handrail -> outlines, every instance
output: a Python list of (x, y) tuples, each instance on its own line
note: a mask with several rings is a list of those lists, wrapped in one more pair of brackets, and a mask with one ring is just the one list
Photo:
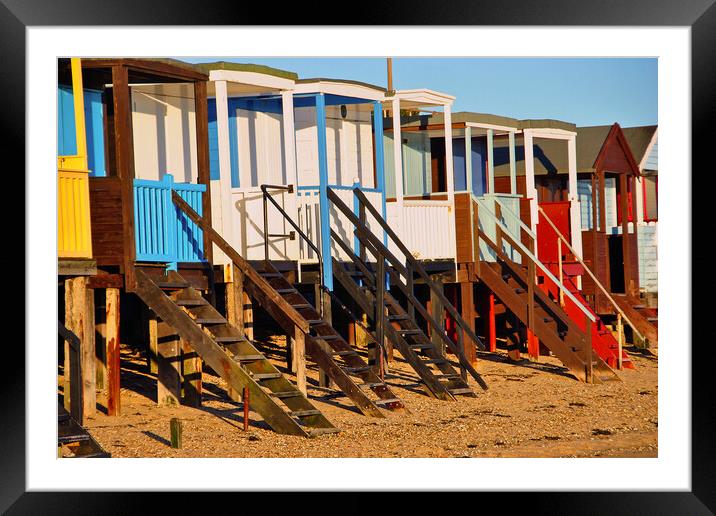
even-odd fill
[(532, 231), (530, 227), (525, 224), (517, 214), (515, 214), (513, 210), (506, 205), (502, 203), (502, 202), (498, 197), (494, 197), (495, 202), (497, 202), (502, 210), (508, 211), (512, 217), (519, 222), (520, 228), (524, 230), (532, 239), (533, 241), (536, 240), (536, 234)]
[(641, 334), (612, 297), (606, 289), (593, 273), (590, 269), (566, 239), (543, 209), (543, 208), (538, 205), (538, 209), (545, 219), (550, 225), (557, 235), (572, 253), (577, 260), (584, 268), (594, 282), (606, 296), (621, 316), (629, 324), (633, 331), (639, 338), (641, 340), (645, 340)]
[[(269, 237), (268, 230), (267, 199), (273, 204), (286, 221), (296, 230), (299, 235), (318, 256), (319, 270), (320, 288), (324, 289), (324, 271), (322, 265), (322, 256), (320, 250), (300, 228), (286, 212), (268, 192), (268, 189), (279, 190), (283, 190), (292, 193), (293, 189), (292, 185), (278, 185), (262, 184), (260, 187), (263, 195), (264, 223), (264, 240), (265, 260), (268, 261), (268, 241)], [(324, 311), (324, 303), (323, 296), (320, 296), (319, 305), (319, 314), (323, 319)]]
[[(577, 305), (587, 318), (596, 323), (596, 317), (585, 307), (583, 305), (536, 257), (517, 239), (511, 238), (523, 255), (528, 258), (538, 266), (547, 277), (564, 290), (567, 296)], [(510, 230), (499, 220), (497, 216), (488, 209), (480, 209), (479, 213), (487, 212), (495, 221), (499, 228), (508, 235), (511, 235)]]
[[(361, 228), (361, 222), (355, 215), (331, 189), (328, 190), (328, 197), (333, 203), (356, 227), (360, 237), (361, 235), (390, 262), (394, 270), (407, 277), (408, 270), (417, 271), (428, 286), (440, 300), (445, 308), (463, 331), (458, 336), (465, 332), (477, 348), (484, 351), (485, 347), (481, 340), (467, 325), (454, 307), (441, 291), (437, 289), (427, 273), (419, 263), (412, 256), (405, 246), (365, 196), (359, 188), (355, 188), (354, 193), (361, 203), (373, 216), (378, 223), (399, 248), (405, 257), (409, 265), (409, 269), (403, 266), (400, 262), (374, 234), (365, 228)], [(461, 349), (457, 355), (462, 366), (466, 370), (479, 382), (484, 383), (481, 378), (468, 361)], [(440, 335), (444, 334), (444, 329), (440, 328)], [(434, 326), (438, 328), (437, 324), (432, 321)]]
[[(253, 283), (265, 293), (275, 290), (244, 258), (240, 256), (238, 252), (197, 213), (176, 191), (172, 191), (172, 201), (187, 214), (187, 216), (199, 226), (213, 243), (231, 259)], [(307, 334), (309, 333), (309, 325), (296, 309), (280, 296), (271, 296), (270, 301), (279, 307), (288, 317), (294, 325), (301, 329), (301, 331)]]

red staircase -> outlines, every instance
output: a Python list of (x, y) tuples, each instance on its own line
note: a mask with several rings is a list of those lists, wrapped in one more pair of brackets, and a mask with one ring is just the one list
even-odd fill
[[(583, 297), (577, 287), (577, 277), (585, 273), (581, 263), (574, 261), (563, 261), (562, 265), (563, 283), (574, 297), (597, 319), (592, 328), (592, 346), (594, 350), (610, 367), (614, 368), (618, 367), (619, 346), (617, 341), (612, 333), (594, 311)], [(583, 331), (586, 325), (584, 315), (574, 302), (568, 296), (563, 296), (563, 308), (573, 322)], [(539, 287), (554, 300), (559, 300), (559, 289), (557, 285), (539, 270), (537, 274)], [(622, 350), (622, 367), (634, 370), (634, 365), (626, 351)], [(555, 277), (559, 278), (559, 263), (543, 263)]]

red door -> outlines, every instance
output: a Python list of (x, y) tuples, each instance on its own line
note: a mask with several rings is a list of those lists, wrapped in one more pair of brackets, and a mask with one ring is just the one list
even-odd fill
[[(544, 263), (558, 263), (558, 236), (550, 224), (546, 221), (542, 212), (540, 212), (537, 227), (538, 259)], [(570, 212), (570, 205), (569, 201), (561, 201), (559, 202), (545, 202), (538, 204), (549, 218), (571, 245)], [(567, 254), (566, 246), (562, 246), (562, 254)]]

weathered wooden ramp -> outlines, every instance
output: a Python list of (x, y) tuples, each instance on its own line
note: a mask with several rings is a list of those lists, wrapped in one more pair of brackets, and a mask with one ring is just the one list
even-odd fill
[(646, 306), (638, 299), (631, 296), (613, 294), (614, 300), (625, 313), (636, 327), (639, 332), (645, 337), (650, 347), (658, 347), (658, 310), (654, 308), (650, 308)]
[[(386, 292), (384, 305), (387, 309), (384, 318), (384, 326), (386, 335), (408, 363), (418, 375), (426, 387), (429, 394), (443, 400), (454, 400), (456, 395), (475, 397), (475, 393), (448, 360), (440, 352), (410, 316), (390, 294)], [(363, 263), (359, 270), (350, 271), (334, 260), (333, 267), (334, 277), (367, 315), (370, 322), (375, 322), (375, 277)]]
[(58, 405), (58, 447), (68, 447), (72, 453), (72, 458), (108, 458), (112, 455), (105, 451), (95, 440), (86, 429), (76, 422), (62, 405)]
[[(404, 409), (403, 402), (395, 396), (388, 386), (375, 375), (364, 361), (327, 322), (323, 321), (315, 310), (297, 290), (268, 262), (264, 262), (264, 270), (258, 271), (242, 257), (178, 195), (174, 195), (173, 200), (208, 236), (226, 255), (240, 271), (243, 288), (288, 334), (293, 334), (296, 327), (301, 328), (305, 334), (306, 353), (358, 408), (365, 415), (376, 417), (385, 417), (379, 407), (393, 410)], [(358, 384), (355, 379), (361, 379)]]
[(241, 392), (248, 387), (251, 406), (278, 433), (310, 437), (339, 431), (269, 360), (194, 289), (176, 273), (171, 273), (164, 279), (156, 281), (142, 270), (136, 269), (137, 286), (136, 293), (158, 317), (171, 326), (234, 391)]

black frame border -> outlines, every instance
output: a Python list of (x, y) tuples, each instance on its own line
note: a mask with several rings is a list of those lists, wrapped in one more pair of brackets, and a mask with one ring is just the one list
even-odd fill
[[(711, 149), (716, 138), (716, 6), (712, 0), (596, 0), (577, 2), (570, 0), (512, 0), (508, 2), (454, 0), (441, 6), (421, 0), (379, 4), (354, 11), (349, 17), (337, 16), (336, 3), (302, 9), (304, 18), (311, 25), (318, 23), (313, 13), (323, 11), (325, 25), (335, 25), (348, 18), (352, 24), (429, 25), (677, 26), (691, 26), (692, 120), (692, 169), (708, 172), (698, 182), (712, 180), (713, 159)], [(96, 0), (0, 0), (0, 89), (4, 103), (0, 133), (5, 149), (18, 158), (15, 169), (24, 171), (25, 109), (26, 26), (54, 25), (198, 25), (295, 24), (301, 16), (278, 6), (267, 20), (266, 4), (207, 0), (200, 5), (186, 0), (154, 0), (149, 9), (146, 0), (101, 3)], [(711, 365), (708, 356), (692, 361), (692, 490), (688, 492), (666, 492), (510, 493), (507, 505), (501, 493), (480, 493), (474, 508), (484, 507), (488, 496), (510, 512), (522, 507), (532, 514), (715, 514), (716, 508), (716, 432)], [(86, 514), (143, 512), (149, 508), (147, 497), (120, 493), (25, 493), (25, 349), (5, 338), (5, 363), (14, 365), (3, 369), (0, 420), (0, 511), (16, 514), (47, 512), (59, 514)], [(685, 212), (692, 218), (692, 235), (704, 234), (709, 208), (708, 188), (700, 187), (692, 190), (692, 204)], [(712, 270), (708, 245), (690, 248), (691, 262), (686, 264), (687, 272)], [(692, 325), (692, 335), (685, 335), (683, 345), (704, 341), (700, 348), (691, 345), (691, 352), (709, 353), (708, 324)], [(705, 293), (691, 291), (692, 321), (709, 321), (709, 303)], [(188, 493), (159, 493), (154, 500), (188, 509), (195, 496)], [(256, 497), (211, 493), (211, 501), (225, 505), (241, 501), (239, 507), (253, 505)], [(358, 512), (361, 494), (341, 495), (342, 512)], [(295, 494), (271, 494), (276, 505), (295, 505)], [(380, 509), (391, 510), (395, 502), (384, 496)], [(23, 219), (22, 225), (15, 223), (15, 231), (22, 230), (21, 242), (27, 237)], [(25, 324), (31, 324), (30, 315), (25, 314)], [(20, 188), (28, 195), (23, 180)]]

